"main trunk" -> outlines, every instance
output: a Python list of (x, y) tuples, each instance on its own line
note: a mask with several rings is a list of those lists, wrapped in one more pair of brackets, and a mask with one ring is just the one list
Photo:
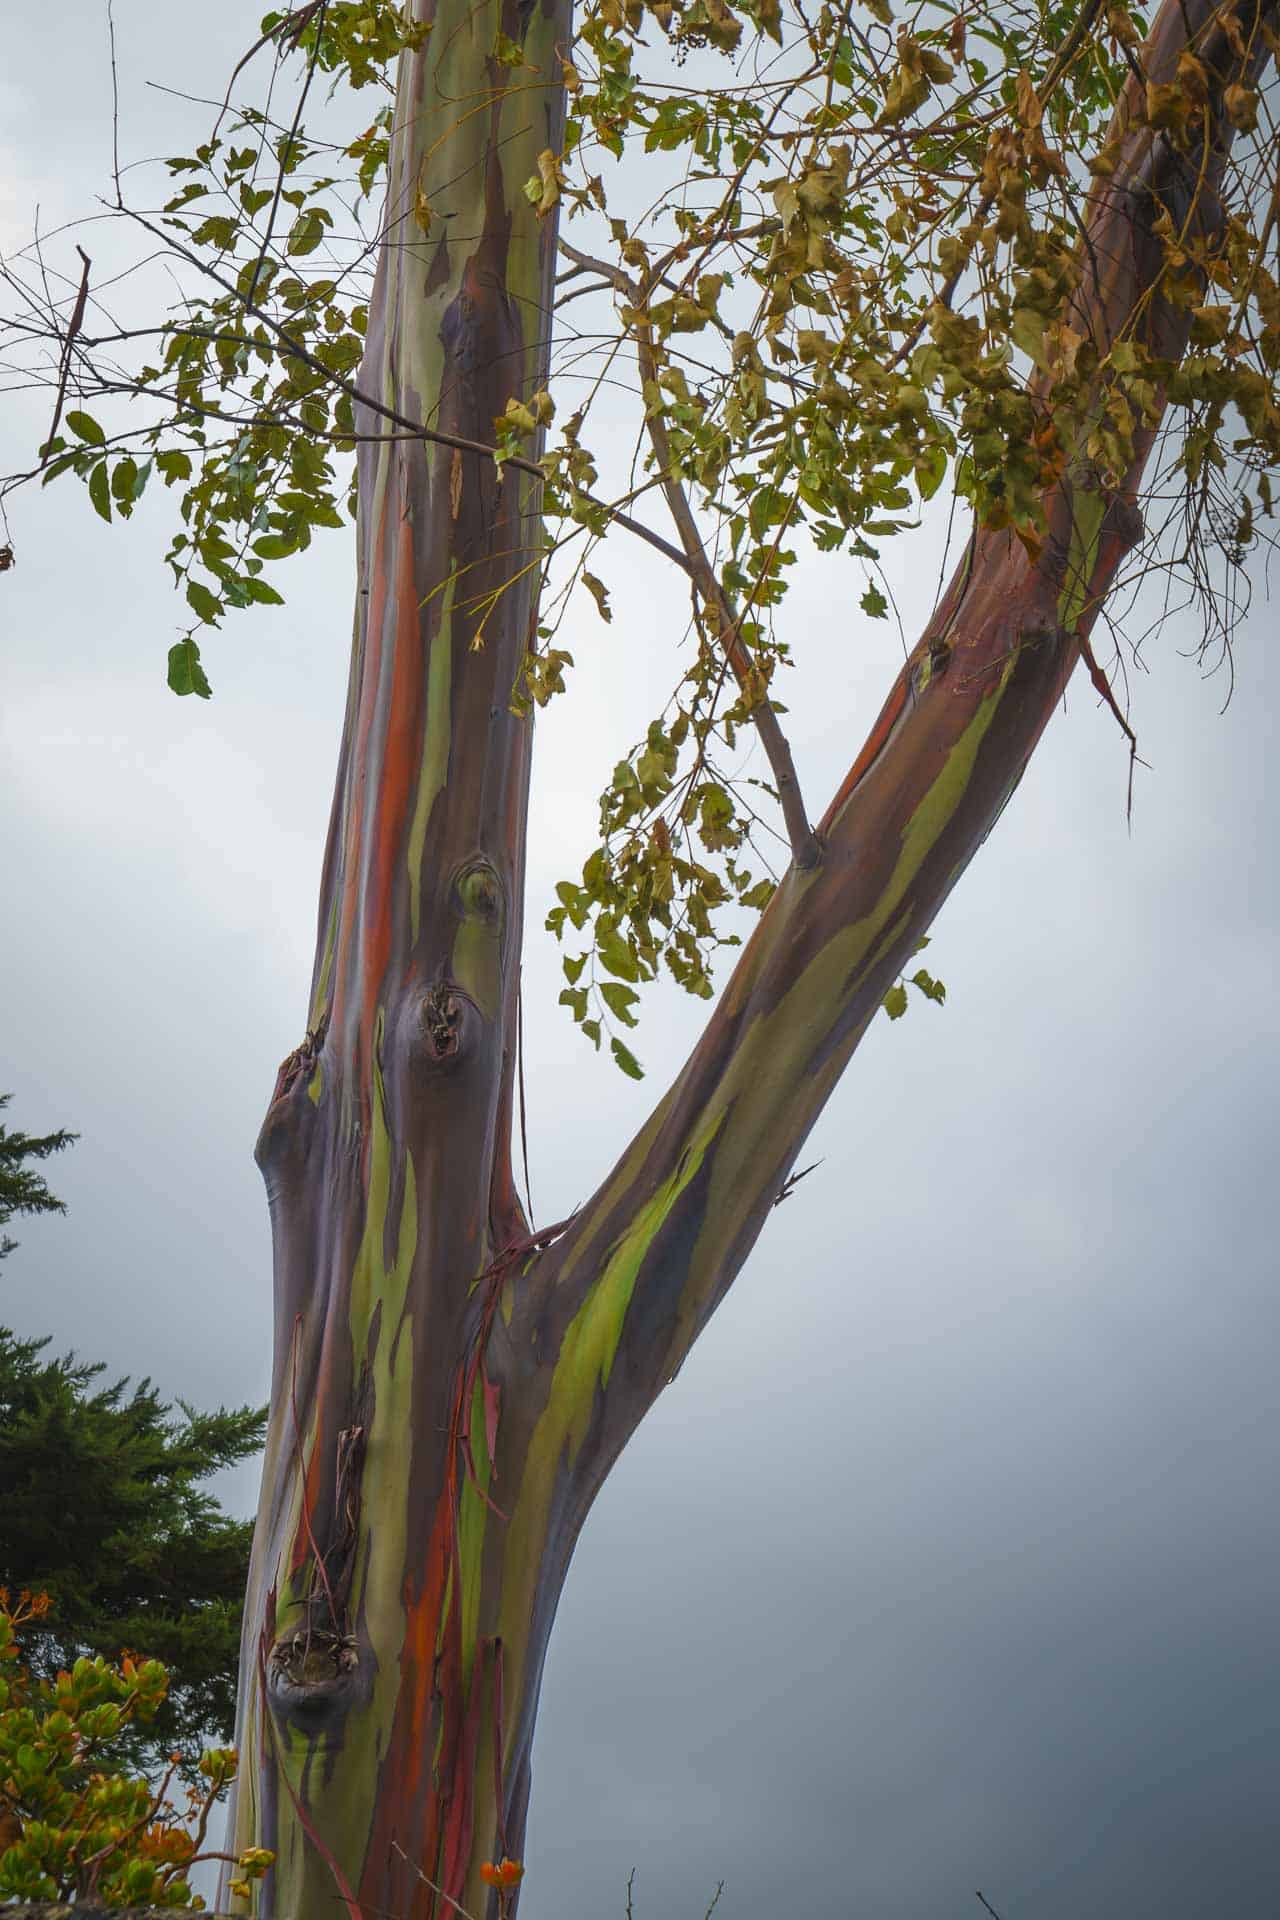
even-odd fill
[[(740, 1268), (811, 1126), (883, 996), (1006, 801), (1053, 709), (1136, 523), (1135, 495), (1151, 435), (1110, 490), (1077, 465), (1046, 503), (1050, 536), (1036, 561), (1007, 533), (979, 537), (826, 814), (818, 865), (786, 876), (685, 1069), (617, 1166), (553, 1246), (534, 1246), (511, 1180), (510, 1141), (530, 736), (510, 697), (534, 620), (536, 503), (527, 478), (460, 449), (382, 434), (386, 419), (366, 410), (360, 472), (359, 591), (346, 724), (322, 888), (319, 943), (307, 1041), (283, 1064), (258, 1147), (276, 1247), (273, 1412), (245, 1619), (236, 1844), (275, 1849), (260, 1908), (274, 1916), (496, 1914), (480, 1864), (522, 1855), (534, 1719), (546, 1643), (575, 1537), (607, 1470)], [(463, 441), (491, 442), (494, 416), (545, 381), (555, 232), (522, 192), (544, 149), (559, 150), (569, 0), (442, 0), (425, 46), (402, 65), (383, 244), (361, 389), (385, 407)], [(1150, 292), (1162, 268), (1154, 221), (1211, 222), (1228, 131), (1217, 118), (1212, 160), (1191, 171), (1163, 136), (1125, 123), (1117, 118), (1116, 171), (1090, 201), (1086, 269), (1072, 322), (1104, 347), (1145, 300), (1140, 327), (1157, 353), (1178, 358), (1184, 321)], [(1240, 71), (1200, 0), (1169, 0), (1143, 54), (1150, 75), (1165, 78), (1191, 34), (1220, 91)], [(523, 69), (493, 59), (499, 31), (525, 51)]]
[[(365, 409), (359, 472), (359, 585), (345, 730), (322, 884), (318, 950), (307, 1041), (282, 1067), (257, 1149), (269, 1196), (275, 1255), (273, 1410), (246, 1613), (237, 1839), (277, 1851), (262, 1910), (302, 1917), (355, 1908), (407, 1917), (436, 1910), (422, 1871), (474, 1914), (485, 1909), (479, 1863), (521, 1850), (534, 1711), (546, 1639), (572, 1537), (569, 1516), (539, 1505), (536, 1526), (513, 1530), (524, 1438), (506, 1356), (484, 1336), (493, 1260), (527, 1231), (511, 1181), (509, 1146), (531, 728), (510, 707), (536, 604), (536, 504), (528, 477), (410, 435), (384, 439), (385, 418)], [(360, 389), (388, 408), (461, 439), (489, 443), (507, 400), (545, 384), (555, 218), (538, 218), (523, 191), (543, 149), (559, 150), (562, 112), (556, 52), (569, 38), (568, 1), (440, 0), (424, 48), (401, 63), (387, 209)], [(492, 57), (500, 33), (524, 48), (527, 67), (514, 73)]]

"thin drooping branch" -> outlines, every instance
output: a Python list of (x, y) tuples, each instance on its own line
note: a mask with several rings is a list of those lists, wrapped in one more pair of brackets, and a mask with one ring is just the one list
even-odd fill
[[(645, 424), (657, 466), (660, 483), (679, 538), (682, 563), (714, 621), (721, 649), (747, 702), (748, 715), (756, 729), (772, 773), (794, 862), (801, 869), (814, 866), (820, 857), (820, 842), (809, 822), (791, 748), (782, 729), (762, 675), (741, 637), (741, 625), (747, 611), (736, 611), (711, 563), (678, 469), (663, 415), (659, 409), (646, 407)], [(644, 292), (621, 269), (580, 251), (561, 237), (560, 250), (580, 268), (600, 272), (639, 311), (644, 305)], [(638, 318), (634, 330), (642, 389), (658, 381), (658, 371), (651, 326)]]

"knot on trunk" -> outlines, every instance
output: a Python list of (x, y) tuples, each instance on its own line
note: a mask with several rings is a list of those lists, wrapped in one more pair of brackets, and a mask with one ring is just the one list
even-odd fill
[(421, 1030), (428, 1056), (434, 1063), (445, 1064), (459, 1057), (465, 1037), (470, 1000), (450, 982), (440, 981), (431, 987), (423, 997), (420, 1014)]
[(285, 1138), (293, 1136), (293, 1128), (286, 1129), (283, 1123), (288, 1116), (315, 1111), (314, 1102), (306, 1097), (309, 1093), (318, 1097), (320, 1082), (317, 1077), (329, 1023), (327, 1011), (315, 1028), (308, 1032), (302, 1044), (288, 1055), (280, 1065), (267, 1113), (254, 1150), (255, 1161), (264, 1172), (278, 1153)]
[(305, 1723), (324, 1719), (344, 1709), (354, 1694), (359, 1660), (359, 1644), (353, 1635), (304, 1627), (276, 1641), (267, 1661), (267, 1689), (273, 1708), (283, 1716)]

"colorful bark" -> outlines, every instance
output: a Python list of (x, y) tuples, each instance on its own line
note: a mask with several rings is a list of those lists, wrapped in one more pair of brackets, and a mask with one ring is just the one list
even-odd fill
[[(533, 620), (537, 516), (528, 478), (420, 441), (366, 442), (360, 461), (359, 591), (345, 732), (324, 874), (309, 1042), (283, 1067), (259, 1145), (276, 1239), (274, 1412), (246, 1619), (239, 1840), (269, 1833), (279, 1861), (264, 1902), (274, 1914), (328, 1913), (344, 1887), (368, 1910), (426, 1914), (436, 1899), (391, 1844), (476, 1913), (485, 1903), (477, 1865), (501, 1849), (492, 1706), (496, 1671), (525, 1663), (528, 1626), (495, 1651), (504, 1580), (485, 1484), (514, 1475), (492, 1360), (450, 1429), (488, 1293), (475, 1279), (525, 1228), (510, 1175), (509, 1134), (530, 739), (510, 700)], [(563, 104), (558, 53), (569, 37), (567, 6), (441, 2), (424, 47), (401, 66), (387, 213), (361, 386), (403, 414), (484, 443), (508, 401), (545, 385), (555, 233), (522, 191), (544, 149), (559, 150)], [(517, 1826), (523, 1749), (513, 1735), (521, 1697), (510, 1687), (505, 1766)], [(525, 50), (516, 70), (494, 57), (501, 35)]]
[[(1049, 537), (1037, 561), (1009, 534), (979, 535), (822, 823), (820, 860), (785, 876), (685, 1069), (599, 1191), (553, 1244), (529, 1241), (510, 1172), (510, 1132), (530, 738), (509, 699), (533, 620), (528, 481), (412, 439), (367, 444), (361, 461), (360, 583), (348, 708), (324, 878), (309, 1040), (283, 1066), (259, 1144), (276, 1244), (274, 1409), (246, 1617), (237, 1841), (278, 1851), (261, 1910), (285, 1920), (342, 1910), (404, 1917), (497, 1911), (479, 1864), (522, 1851), (533, 1727), (546, 1642), (577, 1533), (613, 1459), (684, 1357), (752, 1246), (808, 1132), (891, 983), (1004, 806), (1063, 690), (1121, 556), (1132, 541), (1148, 432), (1127, 475), (1109, 491), (1077, 469), (1048, 502)], [(558, 150), (566, 11), (443, 0), (424, 48), (403, 63), (384, 244), (361, 384), (404, 414), (483, 442), (507, 399), (544, 381), (555, 234), (521, 192), (543, 148)], [(1089, 205), (1090, 246), (1077, 311), (1104, 338), (1134, 311), (1160, 266), (1151, 224), (1163, 204), (1209, 219), (1228, 135), (1222, 125), (1191, 199), (1184, 164), (1162, 136), (1120, 131), (1117, 170)], [(1167, 0), (1146, 57), (1159, 80), (1210, 9)], [(1156, 300), (1141, 323), (1165, 358), (1182, 353), (1183, 320)], [(1229, 49), (1212, 41), (1199, 51), (1221, 86), (1237, 75)], [(522, 70), (489, 59), (499, 30), (526, 50)]]

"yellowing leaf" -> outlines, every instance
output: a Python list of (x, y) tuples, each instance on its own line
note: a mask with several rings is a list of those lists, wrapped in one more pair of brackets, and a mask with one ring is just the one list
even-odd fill
[(525, 183), (524, 193), (534, 206), (540, 218), (551, 212), (559, 201), (564, 179), (560, 158), (550, 148), (542, 150), (537, 159), (538, 174)]
[(612, 620), (612, 612), (609, 602), (608, 590), (600, 579), (588, 571), (584, 569), (580, 577), (583, 585), (593, 597), (602, 620), (609, 624)]

